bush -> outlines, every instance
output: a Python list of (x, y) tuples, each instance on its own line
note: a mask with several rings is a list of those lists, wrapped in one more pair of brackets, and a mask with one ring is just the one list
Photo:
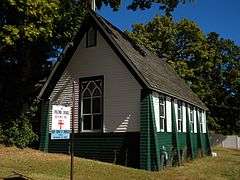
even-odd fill
[(0, 129), (0, 143), (1, 141), (1, 133), (2, 135), (2, 142), (7, 145), (10, 146), (14, 145), (20, 148), (23, 148), (27, 146), (33, 142), (37, 140), (38, 140), (38, 136), (36, 135), (32, 129), (32, 125), (31, 123), (34, 119), (36, 115), (37, 109), (37, 102), (33, 102), (33, 104), (26, 113), (22, 113), (20, 117), (12, 121), (9, 121), (9, 127), (1, 131), (1, 126)]
[(28, 119), (25, 115), (22, 115), (18, 120), (18, 121), (13, 123), (13, 126), (6, 130), (4, 134), (5, 134), (4, 139), (4, 143), (8, 145), (14, 145), (18, 147), (23, 148), (25, 147), (34, 141), (38, 138), (36, 134), (32, 131), (32, 127)]
[(0, 124), (0, 144), (3, 143), (4, 135), (3, 134), (3, 130)]

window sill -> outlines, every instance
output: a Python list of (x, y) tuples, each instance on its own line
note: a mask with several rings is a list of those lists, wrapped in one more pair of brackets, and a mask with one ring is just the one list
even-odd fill
[(103, 131), (101, 130), (84, 130), (80, 131), (80, 133), (103, 133)]

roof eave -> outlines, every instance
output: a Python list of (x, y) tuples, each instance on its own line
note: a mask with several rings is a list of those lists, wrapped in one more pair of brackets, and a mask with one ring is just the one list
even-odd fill
[(203, 102), (204, 106), (202, 106), (196, 103), (190, 101), (186, 99), (175, 95), (166, 91), (160, 90), (156, 88), (152, 87), (150, 87), (150, 89), (159, 93), (161, 93), (172, 97), (183, 101), (188, 103), (189, 104), (190, 104), (205, 110), (208, 111), (209, 111), (209, 110)]

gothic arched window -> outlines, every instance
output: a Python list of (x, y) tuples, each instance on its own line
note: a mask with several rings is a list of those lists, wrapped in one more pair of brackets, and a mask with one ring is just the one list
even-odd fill
[(100, 131), (102, 130), (103, 118), (103, 82), (102, 78), (97, 78), (99, 79), (89, 80), (85, 80), (80, 82), (81, 97), (81, 116), (82, 120), (81, 124), (82, 128), (80, 129), (83, 131)]

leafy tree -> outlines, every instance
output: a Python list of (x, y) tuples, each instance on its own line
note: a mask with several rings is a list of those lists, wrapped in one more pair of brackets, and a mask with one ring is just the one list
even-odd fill
[(33, 101), (41, 87), (41, 82), (49, 73), (52, 65), (51, 61), (46, 60), (52, 58), (59, 56), (59, 49), (63, 48), (66, 44), (73, 36), (73, 32), (79, 27), (85, 12), (83, 4), (78, 1), (72, 0), (68, 0), (61, 3), (57, 0), (2, 0), (0, 4), (0, 90), (0, 103), (2, 108), (0, 110), (0, 124), (2, 128), (2, 134), (7, 138), (3, 138), (6, 143), (20, 146), (24, 146), (36, 139), (31, 127), (36, 119), (28, 115), (29, 110)]
[[(21, 0), (23, 1), (15, 0), (2, 0), (0, 6), (0, 55), (0, 94), (1, 92), (0, 102), (2, 107), (0, 111), (0, 122), (6, 137), (11, 137), (15, 140), (5, 139), (5, 141), (12, 141), (8, 143), (15, 142), (16, 138), (19, 137), (26, 137), (24, 134), (26, 131), (29, 136), (29, 140), (34, 139), (34, 133), (31, 131), (30, 122), (27, 122), (26, 118), (21, 114), (25, 112), (34, 95), (36, 92), (36, 83), (49, 71), (48, 66), (48, 62), (45, 60), (47, 56), (46, 53), (51, 48), (48, 43), (51, 38), (53, 38), (54, 30), (54, 23), (58, 17), (59, 1), (39, 0)], [(16, 137), (12, 134), (17, 131)], [(22, 129), (22, 131), (18, 131), (18, 130)]]
[[(32, 104), (44, 81), (50, 72), (52, 65), (51, 59), (56, 58), (60, 55), (61, 51), (73, 37), (75, 32), (79, 27), (85, 14), (86, 7), (89, 6), (90, 0), (81, 1), (75, 0), (67, 0), (63, 1), (57, 0), (1, 0), (0, 7), (0, 95), (0, 102), (1, 106), (0, 113), (0, 140), (3, 140), (9, 144), (14, 144), (22, 147), (27, 145), (37, 137), (32, 131), (32, 125), (37, 124), (36, 119), (27, 113), (31, 112)], [(121, 0), (96, 0), (97, 7), (99, 8), (104, 4), (109, 5), (116, 11), (120, 6)], [(184, 1), (169, 0), (164, 1), (155, 1), (166, 7), (173, 7), (174, 2), (180, 3)], [(137, 4), (141, 4), (141, 1), (132, 0), (132, 9), (138, 8)], [(20, 135), (23, 139), (19, 139)]]
[(133, 31), (127, 34), (138, 44), (146, 46), (151, 51), (157, 54), (158, 56), (167, 58), (167, 62), (171, 65), (182, 78), (184, 78), (191, 88), (206, 104), (210, 110), (209, 122), (211, 128), (224, 133), (239, 133), (240, 129), (238, 121), (240, 120), (240, 108), (239, 97), (240, 91), (239, 87), (240, 79), (240, 47), (234, 44), (234, 42), (227, 39), (220, 38), (217, 33), (210, 33), (206, 36), (194, 22), (184, 19), (178, 22), (175, 22), (170, 18), (166, 16), (161, 17), (157, 16), (150, 22), (145, 25), (139, 24), (133, 26)]
[[(134, 10), (140, 9), (142, 10), (149, 9), (151, 8), (153, 4), (159, 4), (159, 9), (164, 11), (165, 15), (170, 16), (171, 16), (171, 14), (179, 4), (184, 4), (187, 2), (194, 2), (194, 0), (132, 0), (128, 6), (128, 9)], [(99, 10), (103, 4), (108, 5), (114, 10), (118, 10), (120, 6), (121, 2), (121, 0), (96, 0), (96, 4)]]
[(121, 0), (96, 0), (96, 5), (99, 10), (101, 8), (103, 4), (106, 6), (108, 6), (109, 5), (112, 9), (116, 11), (117, 10), (119, 9), (121, 2)]
[[(37, 124), (37, 118), (30, 117), (28, 113), (32, 106), (33, 101), (39, 91), (44, 80), (51, 70), (52, 64), (48, 59), (56, 58), (60, 55), (61, 51), (73, 37), (74, 33), (79, 27), (85, 14), (88, 1), (67, 0), (63, 1), (55, 0), (2, 0), (0, 4), (0, 95), (0, 102), (1, 106), (0, 113), (1, 140), (5, 140), (5, 143), (21, 146), (25, 146), (36, 138), (31, 126)], [(112, 1), (103, 1), (104, 3), (109, 4), (113, 7), (118, 5)], [(97, 1), (100, 8), (100, 1)]]
[(128, 7), (128, 9), (130, 9), (134, 10), (139, 9), (143, 10), (151, 8), (153, 4), (159, 4), (159, 8), (162, 10), (164, 10), (166, 16), (171, 16), (171, 14), (174, 10), (179, 4), (184, 4), (188, 1), (189, 2), (193, 2), (194, 0), (133, 0), (133, 1)]

